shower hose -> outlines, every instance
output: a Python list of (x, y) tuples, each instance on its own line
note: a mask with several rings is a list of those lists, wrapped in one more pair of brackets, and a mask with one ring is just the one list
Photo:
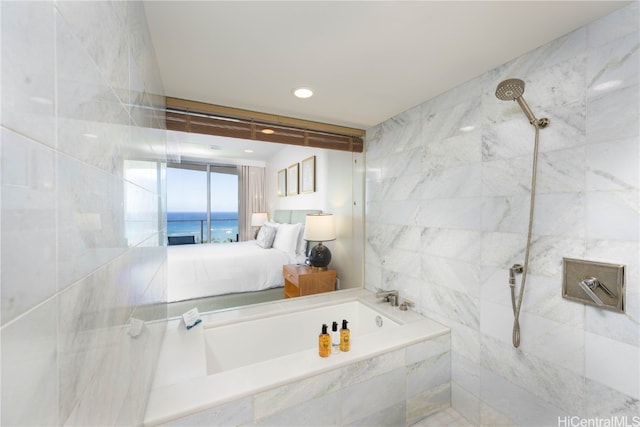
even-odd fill
[(512, 338), (513, 346), (518, 348), (520, 344), (520, 331), (519, 318), (525, 287), (528, 269), (532, 236), (533, 222), (535, 203), (537, 168), (539, 137), (539, 132), (540, 126), (538, 121), (532, 121), (535, 131), (535, 138), (533, 159), (531, 181), (530, 204), (528, 230), (525, 251), (525, 256), (522, 273), (521, 283), (517, 300), (515, 294), (515, 285), (510, 286), (511, 292), (512, 307), (514, 315), (513, 331)]

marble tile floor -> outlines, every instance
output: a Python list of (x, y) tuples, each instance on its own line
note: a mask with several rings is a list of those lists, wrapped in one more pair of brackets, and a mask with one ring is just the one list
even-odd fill
[(472, 425), (460, 414), (453, 408), (450, 407), (440, 411), (420, 421), (411, 427), (472, 427)]

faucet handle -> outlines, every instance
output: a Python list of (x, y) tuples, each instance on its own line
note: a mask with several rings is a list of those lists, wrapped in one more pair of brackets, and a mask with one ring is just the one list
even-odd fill
[(403, 311), (407, 311), (410, 307), (414, 307), (415, 305), (415, 303), (405, 298), (404, 298), (402, 303), (400, 304), (399, 309)]
[(603, 304), (602, 300), (592, 291), (597, 288), (601, 284), (597, 278), (589, 277), (579, 282), (579, 285), (583, 290), (597, 305), (602, 306)]
[(598, 282), (599, 287), (603, 289), (603, 290), (609, 297), (614, 298), (617, 296), (601, 281), (597, 279), (595, 279), (599, 281)]

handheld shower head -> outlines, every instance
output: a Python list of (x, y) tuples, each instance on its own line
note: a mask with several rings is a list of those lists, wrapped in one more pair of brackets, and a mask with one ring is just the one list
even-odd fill
[(516, 101), (519, 105), (529, 120), (531, 124), (542, 129), (548, 125), (548, 119), (544, 118), (540, 120), (536, 119), (534, 115), (523, 98), (525, 84), (523, 80), (513, 78), (505, 80), (498, 84), (495, 94), (498, 99), (508, 101)]

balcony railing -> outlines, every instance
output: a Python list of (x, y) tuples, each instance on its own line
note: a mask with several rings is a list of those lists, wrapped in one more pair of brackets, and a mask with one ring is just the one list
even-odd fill
[[(166, 233), (170, 236), (185, 236), (194, 235), (196, 243), (207, 243), (206, 240), (207, 237), (205, 232), (207, 220), (205, 219), (198, 220), (190, 219), (183, 219), (179, 220), (167, 220), (168, 232)], [(237, 221), (235, 228), (236, 231), (234, 235), (234, 230), (227, 227), (222, 228), (214, 226), (217, 223), (228, 222), (231, 220), (225, 219), (211, 219), (211, 233), (212, 243), (238, 242), (238, 236), (237, 229)], [(179, 223), (181, 226), (176, 229), (172, 230), (171, 223)], [(225, 238), (223, 239), (220, 234), (215, 232), (219, 230), (225, 230)], [(188, 223), (194, 223), (193, 227), (184, 226)]]

